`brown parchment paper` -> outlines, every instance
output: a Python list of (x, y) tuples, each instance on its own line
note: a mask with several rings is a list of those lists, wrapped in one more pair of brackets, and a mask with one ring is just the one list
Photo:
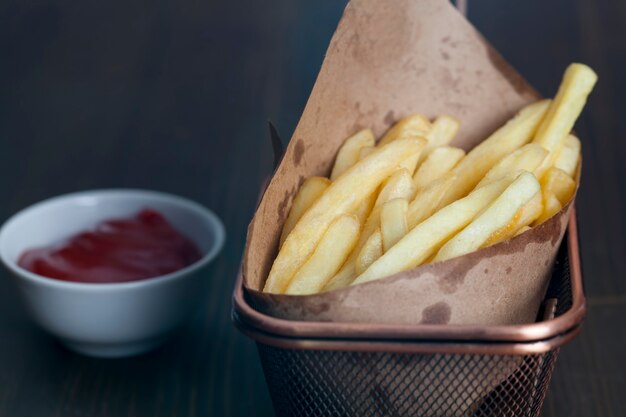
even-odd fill
[(295, 320), (411, 324), (466, 324), (491, 325), (528, 323), (534, 321), (545, 291), (550, 271), (566, 227), (570, 204), (551, 220), (513, 239), (462, 257), (424, 266), (370, 283), (310, 296), (273, 295), (260, 292), (276, 255), (280, 232), (295, 193), (304, 179), (313, 175), (328, 175), (336, 154), (344, 139), (364, 127), (371, 127), (378, 136), (401, 117), (418, 111), (431, 117), (447, 113), (458, 118), (463, 125), (453, 144), (470, 150), (526, 104), (537, 99), (538, 95), (446, 0), (353, 0), (348, 5), (331, 42), (316, 82), (284, 157), (266, 191), (250, 226), (243, 264), (244, 284), (256, 308), (272, 316)]

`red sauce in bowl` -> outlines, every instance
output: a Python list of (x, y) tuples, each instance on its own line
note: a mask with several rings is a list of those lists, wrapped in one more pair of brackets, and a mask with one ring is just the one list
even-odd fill
[(92, 283), (112, 283), (142, 280), (170, 273), (182, 269), (199, 260), (202, 256), (196, 245), (188, 238), (173, 228), (163, 215), (153, 209), (143, 209), (136, 216), (129, 218), (107, 220), (99, 224), (93, 229), (78, 234), (61, 243), (47, 247), (30, 249), (23, 253), (18, 262), (20, 266), (36, 274), (59, 280)]

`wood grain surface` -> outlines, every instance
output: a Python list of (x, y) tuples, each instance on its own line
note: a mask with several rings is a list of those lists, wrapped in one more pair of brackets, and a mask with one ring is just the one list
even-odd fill
[[(0, 2), (0, 220), (39, 200), (71, 191), (111, 187), (132, 187), (162, 190), (191, 198), (215, 210), (227, 226), (228, 238), (224, 251), (210, 269), (211, 287), (200, 309), (169, 343), (148, 355), (124, 360), (93, 360), (70, 353), (32, 324), (7, 273), (0, 271), (0, 417), (75, 416), (272, 416), (271, 405), (254, 344), (236, 331), (230, 321), (230, 298), (245, 238), (261, 181), (272, 170), (272, 152), (267, 136), (267, 118), (274, 121), (285, 139), (294, 128), (321, 63), (327, 45), (345, 5), (345, 0), (197, 1), (131, 0), (126, 2), (7, 0)], [(544, 409), (544, 416), (626, 416), (626, 219), (626, 124), (621, 120), (626, 98), (626, 0), (520, 1), (473, 0), (469, 4), (469, 18), (541, 93), (552, 96), (565, 66), (572, 61), (585, 62), (598, 71), (600, 80), (576, 128), (584, 144), (584, 169), (578, 205), (584, 271), (590, 313), (580, 336), (562, 350)]]

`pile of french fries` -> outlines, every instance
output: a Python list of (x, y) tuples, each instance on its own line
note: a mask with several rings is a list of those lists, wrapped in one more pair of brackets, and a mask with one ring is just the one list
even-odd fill
[(337, 289), (378, 279), (431, 262), (437, 262), (460, 256), (514, 237), (544, 222), (559, 212), (574, 195), (581, 152), (580, 140), (570, 133), (598, 77), (585, 64), (571, 64), (566, 70), (555, 98), (530, 104), (468, 153), (450, 145), (461, 125), (454, 117), (441, 115), (432, 122), (419, 113), (406, 117), (391, 127), (377, 143), (371, 130), (365, 129), (348, 138), (338, 152), (330, 177), (311, 177), (304, 182), (295, 197), (280, 239), (280, 248), (264, 287), (265, 292), (302, 295)]

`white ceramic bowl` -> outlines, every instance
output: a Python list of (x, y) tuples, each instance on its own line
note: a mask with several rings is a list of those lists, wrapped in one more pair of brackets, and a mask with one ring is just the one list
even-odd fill
[[(203, 281), (209, 279), (204, 269), (221, 249), (225, 238), (224, 229), (219, 219), (214, 213), (192, 201), (164, 193), (138, 190), (99, 190), (74, 193), (46, 200), (23, 210), (9, 219), (0, 230), (0, 259), (16, 279), (19, 288), (36, 322), (72, 350), (91, 356), (112, 357), (126, 356), (141, 353), (158, 345), (183, 321), (202, 295)], [(106, 219), (132, 216), (146, 206), (162, 213), (175, 228), (194, 241), (204, 256), (199, 261), (176, 272), (149, 279), (131, 282), (97, 284), (68, 282), (44, 277), (30, 272), (17, 265), (18, 258), (27, 249), (53, 244), (89, 228)]]

